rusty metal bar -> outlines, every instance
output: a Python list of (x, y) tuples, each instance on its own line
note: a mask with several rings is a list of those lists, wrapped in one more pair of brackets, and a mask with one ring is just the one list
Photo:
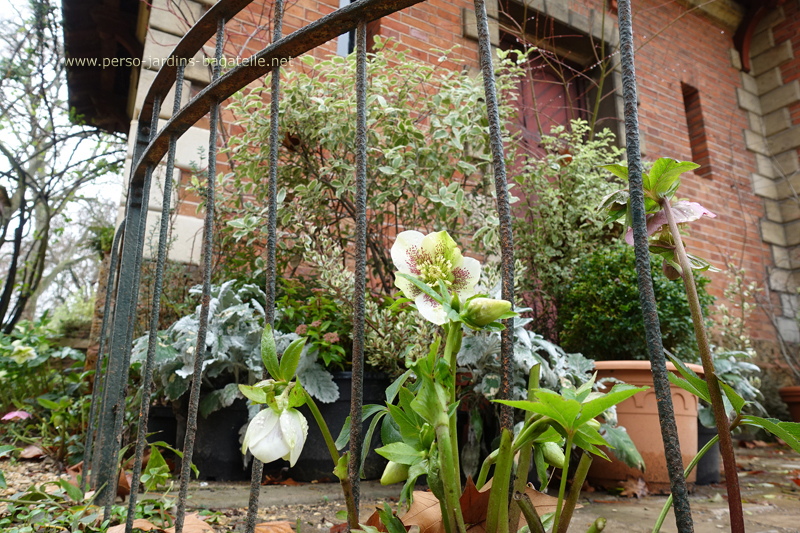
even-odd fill
[(294, 58), (325, 43), (341, 34), (354, 30), (361, 18), (369, 22), (424, 1), (425, 0), (360, 0), (329, 14), (293, 33), (266, 47), (220, 78), (214, 80), (187, 104), (177, 116), (173, 116), (146, 149), (142, 157), (134, 161), (135, 165), (131, 182), (132, 186), (143, 179), (145, 167), (152, 162), (158, 163), (168, 150), (169, 137), (174, 134), (179, 137), (207, 114), (214, 103), (223, 101), (248, 84), (271, 71), (274, 62), (280, 64), (280, 60)]
[[(356, 58), (357, 62), (356, 83), (357, 116), (356, 133), (356, 189), (355, 202), (356, 206), (355, 277), (353, 331), (351, 410), (350, 410), (351, 428), (349, 446), (349, 474), (356, 511), (358, 509), (360, 494), (360, 461), (363, 442), (362, 414), (363, 396), (363, 372), (366, 288), (367, 175), (367, 58), (366, 19), (362, 19), (357, 23), (356, 38)], [(358, 517), (348, 516), (348, 526), (351, 530), (359, 528)]]
[[(514, 304), (514, 259), (512, 222), (504, 154), (502, 132), (496, 89), (487, 14), (485, 7), (485, 0), (474, 0), (479, 42), (479, 54), (486, 100), (492, 153), (498, 217), (500, 230), (502, 285), (502, 298)], [(513, 319), (505, 321), (506, 327), (501, 334), (501, 385), (497, 397), (503, 399), (511, 399), (511, 386), (513, 343), (514, 336)], [(509, 406), (501, 406), (501, 426), (511, 431), (513, 426), (513, 409)]]
[(103, 316), (99, 340), (99, 344), (93, 384), (92, 396), (86, 442), (84, 449), (83, 471), (81, 477), (81, 491), (85, 494), (92, 461), (93, 439), (96, 421), (98, 402), (101, 390), (103, 362), (105, 358), (105, 346), (111, 306), (114, 293), (114, 287), (118, 284), (117, 267), (120, 243), (125, 230), (126, 222), (124, 218), (115, 234), (112, 245), (109, 266)]
[[(113, 333), (106, 372), (106, 385), (103, 391), (104, 399), (101, 413), (98, 437), (97, 478), (98, 502), (105, 506), (104, 517), (109, 518), (116, 491), (122, 423), (124, 418), (125, 391), (127, 384), (133, 328), (135, 324), (139, 277), (146, 222), (151, 177), (154, 165), (148, 165), (141, 186), (131, 186), (128, 193), (125, 237), (122, 245), (121, 264), (113, 324)], [(141, 136), (148, 135), (151, 143), (156, 134), (161, 100), (156, 99), (150, 124), (140, 127)]]
[[(187, 492), (191, 474), (191, 463), (197, 426), (197, 418), (202, 377), (202, 368), (206, 353), (206, 338), (209, 314), (210, 294), (213, 251), (213, 240), (218, 122), (220, 102), (218, 99), (211, 105), (209, 121), (209, 141), (206, 197), (203, 252), (203, 283), (201, 307), (195, 352), (193, 376), (189, 402), (186, 431), (181, 468), (180, 486), (175, 527), (175, 533), (182, 533), (184, 524)], [(220, 76), (225, 30), (225, 19), (219, 18), (217, 25), (215, 52), (215, 60), (212, 70), (212, 85)]]
[[(151, 394), (153, 369), (156, 348), (158, 343), (158, 331), (160, 312), (160, 301), (162, 293), (164, 268), (166, 263), (171, 204), (177, 139), (174, 135), (170, 140), (163, 191), (158, 250), (154, 280), (148, 348), (143, 373), (142, 394), (139, 417), (131, 486), (125, 532), (130, 533), (134, 522), (143, 455), (147, 442), (146, 438)], [(174, 95), (173, 115), (180, 112), (185, 64), (182, 60), (177, 73)]]
[(631, 7), (630, 0), (618, 0), (618, 11), (627, 155), (628, 161), (630, 200), (640, 301), (643, 314), (648, 352), (651, 363), (662, 435), (674, 504), (677, 528), (680, 533), (692, 533), (693, 525), (680, 448), (668, 377), (654, 292), (652, 283), (645, 210), (641, 158), (639, 142), (639, 132)]
[[(268, 213), (267, 264), (265, 323), (274, 326), (275, 310), (276, 270), (276, 246), (277, 182), (279, 138), (280, 66), (274, 66), (272, 70), (271, 85), (270, 121), (269, 170), (268, 197)], [(254, 533), (256, 524), (261, 481), (263, 473), (263, 464), (254, 456), (251, 475), (251, 484), (245, 533)], [(280, 40), (282, 36), (283, 6), (283, 0), (275, 0), (273, 7), (274, 11), (273, 28), (273, 42)], [(264, 378), (268, 378), (268, 372), (264, 369)]]

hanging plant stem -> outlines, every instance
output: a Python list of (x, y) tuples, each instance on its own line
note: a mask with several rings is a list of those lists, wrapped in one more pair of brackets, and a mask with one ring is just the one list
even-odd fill
[[(324, 419), (310, 394), (305, 390), (306, 402), (320, 429), (334, 464), (334, 469), (338, 466), (341, 459), (334, 440)], [(345, 475), (339, 477), (344, 495), (349, 523), (352, 524), (358, 524), (358, 512), (349, 476)]]
[(742, 503), (729, 422), (724, 406), (720, 387), (714, 369), (709, 340), (693, 275), (691, 263), (683, 245), (680, 233), (668, 198), (664, 199), (661, 204), (666, 216), (675, 245), (675, 253), (682, 271), (683, 278), (706, 381), (708, 385), (712, 408), (719, 436), (720, 452), (722, 456), (725, 473), (732, 533), (745, 533)]

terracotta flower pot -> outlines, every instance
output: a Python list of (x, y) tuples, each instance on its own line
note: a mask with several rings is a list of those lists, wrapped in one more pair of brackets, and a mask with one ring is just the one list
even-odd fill
[(794, 422), (800, 422), (800, 386), (789, 386), (779, 389), (779, 394), (781, 398), (787, 405), (790, 411), (791, 417)]
[[(590, 484), (612, 488), (619, 486), (618, 482), (630, 478), (644, 477), (651, 492), (669, 492), (669, 479), (659, 420), (650, 361), (604, 361), (596, 363), (598, 379), (612, 377), (636, 386), (650, 386), (648, 390), (635, 395), (616, 406), (619, 425), (624, 426), (643, 458), (646, 466), (645, 473), (629, 467), (609, 454), (611, 462), (598, 458), (593, 463), (589, 473)], [(696, 453), (698, 440), (697, 422), (698, 410), (698, 398), (678, 387), (670, 386), (683, 462), (686, 467)], [(701, 376), (704, 370), (698, 365), (686, 365)], [(673, 364), (667, 363), (668, 370), (678, 374)], [(686, 481), (695, 482), (694, 471)]]

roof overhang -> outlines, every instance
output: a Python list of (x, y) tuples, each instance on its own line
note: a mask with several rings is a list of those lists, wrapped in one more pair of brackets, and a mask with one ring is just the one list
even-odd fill
[(128, 132), (130, 124), (127, 107), (131, 76), (143, 54), (143, 43), (137, 36), (137, 24), (141, 5), (147, 5), (137, 0), (62, 0), (63, 25), (65, 54), (69, 61), (67, 65), (68, 103), (82, 120), (110, 132)]

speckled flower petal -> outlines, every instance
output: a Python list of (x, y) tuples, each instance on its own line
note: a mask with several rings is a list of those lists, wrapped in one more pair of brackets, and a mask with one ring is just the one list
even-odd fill
[(408, 274), (420, 274), (416, 266), (422, 251), (422, 242), (425, 236), (421, 233), (417, 231), (404, 231), (398, 235), (391, 249), (391, 254), (393, 262), (398, 271)]
[(415, 299), (415, 303), (420, 314), (427, 320), (437, 325), (443, 325), (446, 321), (446, 316), (442, 305), (437, 302), (424, 293), (420, 293)]
[(475, 292), (475, 287), (480, 278), (481, 267), (480, 262), (473, 258), (469, 257), (464, 257), (460, 266), (454, 268), (453, 273), (455, 278), (453, 282), (452, 289), (458, 292), (460, 298), (463, 299), (473, 295)]

